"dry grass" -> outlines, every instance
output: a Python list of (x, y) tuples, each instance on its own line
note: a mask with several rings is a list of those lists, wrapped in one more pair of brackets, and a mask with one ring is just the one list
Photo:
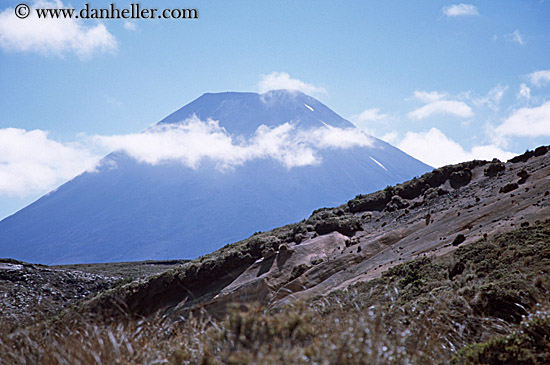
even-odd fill
[(56, 325), (50, 327), (51, 323), (42, 322), (33, 326), (18, 329), (8, 334), (4, 332), (0, 345), (0, 364), (146, 364), (181, 363), (185, 357), (197, 359), (202, 355), (201, 342), (194, 340), (203, 334), (209, 325), (208, 321), (190, 318), (182, 325), (180, 321), (159, 317), (148, 319), (107, 324), (90, 318), (72, 322), (62, 326)]
[[(467, 324), (450, 315), (449, 303), (440, 300), (428, 311), (421, 310), (405, 311), (394, 302), (389, 306), (373, 306), (366, 308), (345, 309), (353, 302), (354, 292), (350, 292), (350, 301), (330, 304), (333, 310), (327, 314), (321, 301), (312, 306), (302, 302), (275, 312), (258, 305), (234, 308), (223, 321), (215, 321), (203, 315), (177, 320), (160, 316), (138, 321), (124, 321), (110, 324), (83, 318), (59, 327), (51, 327), (45, 322), (3, 334), (0, 343), (1, 364), (247, 364), (422, 364), (448, 361), (459, 348), (471, 342), (471, 335), (466, 328), (479, 325), (487, 335), (507, 333), (513, 327), (502, 320), (491, 318), (474, 318)], [(388, 296), (394, 289), (389, 287)]]

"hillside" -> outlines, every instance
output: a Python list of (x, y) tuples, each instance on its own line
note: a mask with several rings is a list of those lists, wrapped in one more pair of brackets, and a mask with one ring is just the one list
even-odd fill
[(230, 245), (187, 264), (180, 269), (154, 277), (143, 283), (133, 283), (114, 294), (97, 298), (93, 305), (94, 310), (112, 312), (112, 299), (123, 303), (132, 314), (149, 315), (158, 310), (204, 307), (213, 313), (223, 313), (225, 305), (232, 302), (259, 302), (272, 307), (277, 307), (298, 299), (310, 298), (376, 278), (383, 272), (400, 263), (423, 257), (441, 256), (453, 251), (458, 247), (519, 227), (524, 227), (550, 216), (550, 156), (545, 147), (506, 162), (472, 161), (440, 168), (407, 182), (367, 195), (360, 195), (340, 207), (318, 209), (306, 220), (270, 231), (258, 233), (243, 241)]
[[(7, 363), (40, 362), (89, 362), (246, 363), (328, 363), (332, 364), (393, 363), (547, 363), (550, 359), (550, 321), (550, 155), (548, 147), (541, 147), (505, 162), (472, 161), (437, 169), (413, 180), (371, 194), (358, 196), (340, 207), (317, 209), (308, 219), (267, 232), (262, 232), (174, 269), (103, 292), (78, 304), (51, 320), (20, 329), (10, 328), (11, 335), (2, 337), (0, 353)], [(43, 327), (53, 328), (64, 337), (56, 337)], [(9, 351), (15, 346), (21, 351)]]

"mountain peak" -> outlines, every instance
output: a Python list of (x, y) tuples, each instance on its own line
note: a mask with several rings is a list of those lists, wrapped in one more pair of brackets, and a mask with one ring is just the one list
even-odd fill
[(340, 128), (354, 128), (353, 124), (344, 119), (318, 100), (299, 91), (295, 90), (279, 89), (260, 94), (251, 92), (234, 92), (206, 93), (162, 120), (158, 124), (169, 124), (180, 123), (194, 116), (202, 120), (212, 119), (218, 121), (229, 133), (249, 136), (253, 134), (260, 125), (265, 125), (269, 127), (274, 127), (288, 122), (296, 124), (300, 128), (306, 129), (323, 127), (327, 125)]

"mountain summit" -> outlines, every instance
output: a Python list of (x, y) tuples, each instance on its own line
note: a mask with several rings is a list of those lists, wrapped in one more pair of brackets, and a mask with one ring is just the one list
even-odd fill
[(111, 141), (114, 152), (103, 159), (95, 172), (85, 172), (16, 213), (0, 222), (0, 257), (10, 257), (30, 262), (50, 264), (128, 261), (151, 259), (194, 258), (252, 234), (307, 217), (316, 208), (340, 204), (360, 193), (366, 193), (406, 180), (430, 170), (428, 166), (386, 143), (363, 133), (319, 101), (300, 92), (278, 90), (262, 94), (229, 92), (205, 94), (167, 117), (139, 136), (146, 137), (131, 145), (124, 138)]
[(344, 119), (319, 101), (299, 91), (289, 90), (274, 90), (263, 94), (230, 92), (218, 93), (207, 93), (162, 120), (158, 124), (171, 124), (180, 122), (195, 115), (202, 120), (211, 119), (219, 121), (229, 132), (240, 135), (250, 135), (262, 124), (272, 128), (287, 122), (295, 122), (299, 128), (316, 128), (328, 125), (341, 128), (355, 127), (352, 123)]

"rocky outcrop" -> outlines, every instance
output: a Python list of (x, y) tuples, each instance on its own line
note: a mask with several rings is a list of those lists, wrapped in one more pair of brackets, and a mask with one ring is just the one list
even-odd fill
[(505, 164), (500, 161), (497, 159), (493, 159), (491, 163), (484, 169), (484, 175), (492, 177), (497, 175), (502, 172), (505, 171)]
[(386, 190), (376, 192), (371, 194), (365, 195), (359, 195), (347, 203), (349, 209), (351, 213), (355, 213), (369, 211), (379, 211), (383, 210), (386, 205), (390, 200), (392, 195), (390, 190), (386, 189)]
[(457, 189), (468, 184), (471, 180), (472, 178), (472, 173), (470, 169), (469, 168), (465, 168), (465, 169), (458, 171), (456, 171), (452, 172), (449, 178), (450, 183), (453, 188)]
[(358, 218), (353, 216), (345, 216), (343, 217), (329, 217), (325, 219), (319, 221), (315, 223), (314, 229), (317, 234), (322, 235), (330, 233), (335, 231), (349, 237), (353, 236), (356, 232), (362, 229), (360, 222)]
[(527, 150), (524, 154), (516, 156), (510, 159), (508, 162), (517, 163), (523, 162), (527, 162), (530, 158), (535, 157), (543, 156), (544, 155), (548, 152), (549, 148), (548, 146), (540, 146), (533, 151), (529, 150)]
[(517, 175), (520, 179), (516, 182), (520, 185), (526, 184), (525, 183), (530, 175), (530, 174), (525, 171), (526, 170), (521, 170), (521, 171), (517, 173)]
[(500, 188), (499, 192), (502, 193), (508, 193), (514, 190), (518, 189), (519, 186), (518, 183), (514, 182), (515, 183), (509, 183)]
[(541, 147), (537, 147), (534, 151), (534, 156), (537, 157), (545, 155), (549, 150), (550, 149), (546, 146), (539, 146)]
[[(411, 205), (410, 201), (422, 196), (428, 200), (448, 193), (448, 190), (442, 187), (447, 181), (452, 189), (458, 189), (469, 184), (473, 177), (472, 173), (472, 169), (486, 164), (486, 161), (481, 161), (475, 160), (468, 162), (446, 166), (427, 173), (422, 176), (392, 187), (388, 187), (383, 190), (373, 193), (365, 195), (359, 195), (347, 202), (347, 210), (352, 213), (367, 212), (376, 212), (384, 210), (391, 212), (407, 208)], [(486, 176), (493, 176), (502, 170), (503, 164), (496, 160), (491, 163), (487, 168)]]
[(394, 195), (390, 201), (386, 206), (386, 211), (391, 212), (402, 209), (407, 208), (410, 204), (404, 199), (400, 196), (398, 195)]

